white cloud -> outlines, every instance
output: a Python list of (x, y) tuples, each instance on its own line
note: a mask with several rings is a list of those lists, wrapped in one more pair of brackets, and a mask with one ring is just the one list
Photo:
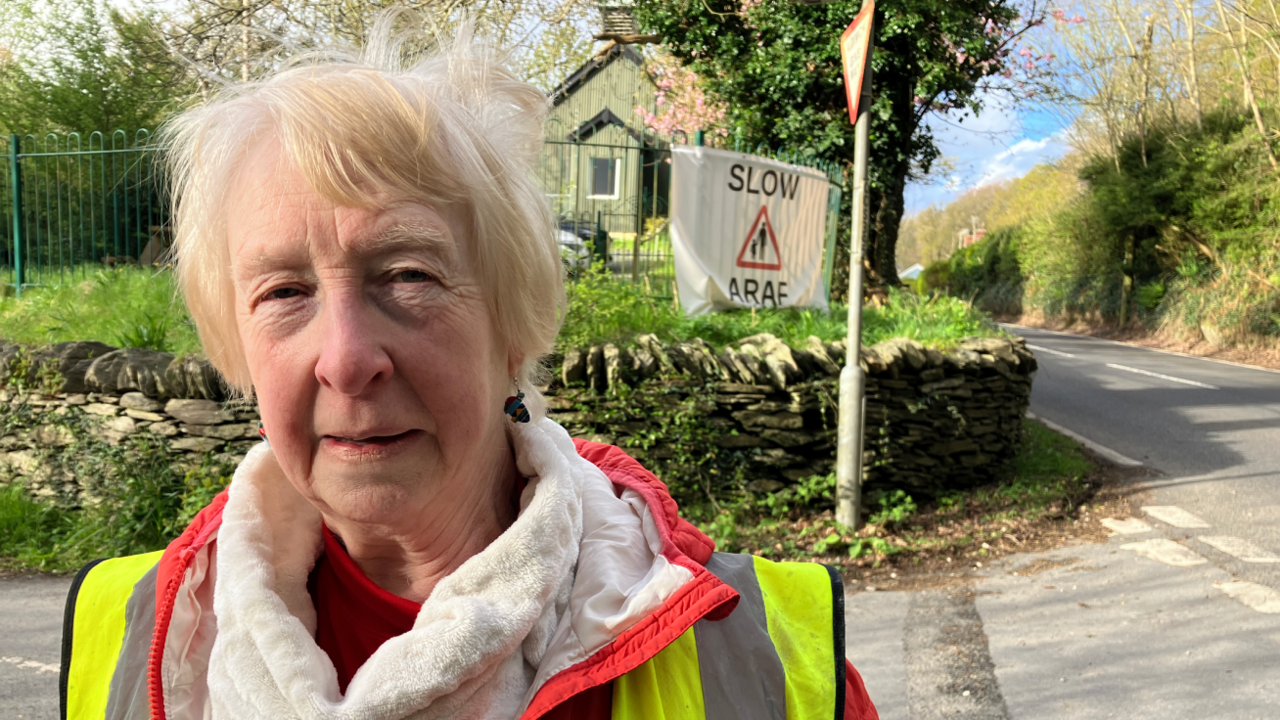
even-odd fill
[(965, 191), (981, 186), (1022, 176), (1037, 164), (1058, 158), (1068, 150), (1057, 133), (1046, 133), (1042, 127), (1049, 122), (1043, 114), (1014, 106), (1003, 98), (987, 97), (984, 112), (977, 116), (967, 113), (955, 113), (929, 118), (929, 126), (943, 155), (954, 161), (956, 170), (945, 177), (932, 178), (930, 182), (909, 184), (906, 193), (906, 211), (914, 212), (933, 204), (946, 204)]

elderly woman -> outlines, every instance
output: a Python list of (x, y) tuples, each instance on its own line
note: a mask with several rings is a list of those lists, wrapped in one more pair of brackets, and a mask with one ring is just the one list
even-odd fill
[(168, 134), (175, 189), (176, 272), (207, 354), (231, 386), (259, 402), (264, 438), (240, 464), (229, 487), (162, 553), (110, 560), (83, 569), (69, 598), (62, 683), (65, 717), (241, 720), (451, 718), (875, 718), (875, 711), (844, 655), (842, 599), (838, 575), (814, 564), (778, 564), (747, 556), (713, 554), (712, 542), (680, 517), (663, 484), (619, 449), (571, 439), (545, 412), (537, 381), (539, 359), (551, 351), (563, 307), (562, 272), (547, 201), (533, 179), (547, 99), (464, 35), (441, 53), (403, 68), (384, 21), (363, 58), (297, 64), (262, 82), (246, 83), (172, 121)]

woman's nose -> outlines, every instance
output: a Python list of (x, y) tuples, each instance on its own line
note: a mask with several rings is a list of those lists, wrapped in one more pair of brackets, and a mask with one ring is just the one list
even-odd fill
[(393, 364), (386, 350), (388, 338), (382, 337), (373, 311), (354, 293), (343, 293), (328, 297), (321, 312), (323, 316), (321, 346), (315, 369), (317, 380), (324, 386), (345, 395), (356, 396), (366, 391), (371, 385), (389, 378), (393, 371)]

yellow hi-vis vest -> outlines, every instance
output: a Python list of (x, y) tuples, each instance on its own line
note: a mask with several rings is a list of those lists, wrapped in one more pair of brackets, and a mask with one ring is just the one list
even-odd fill
[[(844, 715), (845, 678), (843, 592), (838, 571), (811, 563), (780, 563), (746, 555), (715, 553), (705, 567), (742, 596), (731, 616), (720, 621), (701, 620), (642, 665), (614, 680), (612, 716), (615, 720), (838, 720)], [(161, 552), (96, 562), (82, 569), (71, 587), (65, 612), (60, 690), (63, 720), (134, 720), (150, 717), (147, 693), (147, 661), (154, 627), (156, 568)]]

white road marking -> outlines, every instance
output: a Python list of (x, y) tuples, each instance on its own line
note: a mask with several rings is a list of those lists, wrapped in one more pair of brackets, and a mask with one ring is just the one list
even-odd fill
[(1249, 607), (1261, 613), (1270, 614), (1280, 614), (1280, 593), (1265, 586), (1250, 582), (1237, 580), (1224, 583), (1215, 583), (1214, 585), (1231, 597), (1238, 600)]
[(1254, 563), (1280, 563), (1280, 557), (1244, 539), (1232, 536), (1202, 536), (1195, 538), (1220, 551), (1233, 556), (1245, 562)]
[(1142, 510), (1147, 514), (1167, 524), (1181, 528), (1207, 528), (1212, 527), (1195, 515), (1176, 506), (1143, 506)]
[(1126, 366), (1107, 362), (1106, 367), (1125, 371), (1194, 386), (1209, 389), (1220, 389), (1219, 387), (1196, 381)]
[(1066, 436), (1087, 447), (1096, 454), (1105, 458), (1114, 464), (1122, 466), (1133, 467), (1143, 466), (1142, 462), (1135, 460), (1082, 436), (1062, 426), (1028, 412), (1027, 417), (1038, 421), (1050, 429)]
[(1091, 336), (1020, 325), (1012, 323), (996, 323), (1003, 327), (1014, 328), (1046, 333), (1077, 339), (1084, 339), (1158, 353), (1232, 366), (1244, 369), (1276, 374), (1280, 374), (1280, 370), (1215, 358), (1206, 357), (1182, 352), (1107, 339)]
[(1046, 352), (1051, 354), (1068, 358), (1072, 358), (1077, 357), (1073, 354), (1037, 345), (1027, 343), (1026, 347), (1038, 352)]
[(1113, 518), (1104, 518), (1100, 522), (1115, 533), (1124, 535), (1145, 533), (1153, 530), (1152, 526), (1138, 518), (1117, 519)]
[(1142, 556), (1176, 567), (1189, 567), (1208, 563), (1205, 558), (1172, 540), (1160, 538), (1125, 544), (1120, 548), (1133, 551)]
[(59, 665), (48, 664), (26, 659), (19, 657), (0, 657), (0, 662), (8, 663), (23, 669), (33, 669), (38, 672), (59, 673), (61, 669)]

